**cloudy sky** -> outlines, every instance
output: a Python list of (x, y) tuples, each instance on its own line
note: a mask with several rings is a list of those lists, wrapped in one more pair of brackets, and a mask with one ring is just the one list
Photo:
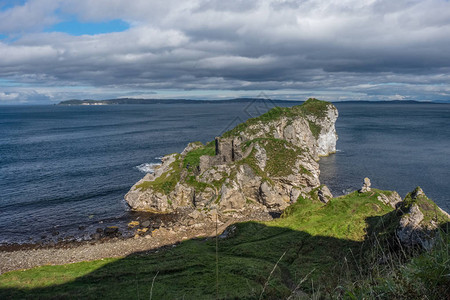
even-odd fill
[(255, 97), (263, 93), (271, 98), (303, 100), (311, 96), (327, 100), (379, 100), (402, 99), (425, 100), (450, 100), (450, 2), (446, 0), (191, 0), (27, 0), (0, 0), (0, 104), (39, 103), (52, 103), (68, 99), (104, 99), (120, 97), (216, 99), (238, 97)]

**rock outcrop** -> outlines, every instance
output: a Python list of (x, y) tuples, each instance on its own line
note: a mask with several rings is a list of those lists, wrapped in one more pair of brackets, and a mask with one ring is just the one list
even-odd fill
[(385, 204), (390, 206), (395, 209), (396, 208), (398, 207), (399, 203), (403, 202), (402, 201), (402, 199), (398, 193), (394, 191), (393, 191), (388, 194), (384, 193), (380, 193), (377, 198), (377, 199)]
[(433, 201), (428, 198), (420, 187), (417, 187), (413, 192), (409, 193), (399, 205), (398, 209), (400, 216), (399, 224), (395, 233), (400, 242), (407, 247), (415, 247), (417, 246), (427, 250), (431, 249), (439, 235), (439, 231), (438, 228), (442, 225), (448, 223), (450, 220), (450, 215), (438, 207)]
[(306, 197), (311, 192), (319, 193), (321, 201), (326, 202), (333, 197), (326, 187), (320, 187), (318, 158), (335, 152), (337, 137), (335, 129), (335, 122), (338, 116), (337, 110), (331, 103), (309, 98), (303, 105), (287, 108), (275, 108), (257, 118), (250, 119), (205, 145), (198, 143), (190, 143), (181, 154), (172, 154), (164, 157), (161, 166), (155, 170), (155, 174), (148, 174), (133, 186), (124, 198), (132, 209), (156, 212), (171, 212), (179, 208), (216, 210), (222, 213), (246, 214), (250, 211), (280, 212), (302, 195)]
[(362, 188), (358, 191), (361, 193), (363, 193), (371, 191), (371, 182), (369, 178), (365, 176)]
[(332, 193), (330, 191), (327, 186), (323, 185), (321, 185), (317, 190), (317, 195), (319, 200), (324, 203), (328, 203), (333, 197)]

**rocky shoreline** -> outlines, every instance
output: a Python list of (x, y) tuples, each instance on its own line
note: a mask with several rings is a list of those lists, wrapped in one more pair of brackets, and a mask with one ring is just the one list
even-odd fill
[(178, 219), (166, 223), (162, 222), (158, 227), (146, 220), (129, 222), (135, 228), (135, 235), (131, 237), (123, 237), (115, 231), (100, 238), (86, 241), (63, 241), (55, 243), (39, 244), (8, 244), (0, 246), (0, 274), (8, 271), (26, 269), (44, 265), (54, 265), (72, 263), (114, 257), (122, 257), (136, 253), (158, 251), (162, 248), (172, 247), (185, 240), (196, 238), (209, 238), (218, 235), (226, 236), (226, 229), (234, 223), (255, 220), (267, 221), (273, 219), (272, 215), (266, 211), (256, 210), (246, 216), (231, 213), (225, 214), (217, 213), (213, 211), (203, 212), (196, 210), (185, 211), (178, 211)]

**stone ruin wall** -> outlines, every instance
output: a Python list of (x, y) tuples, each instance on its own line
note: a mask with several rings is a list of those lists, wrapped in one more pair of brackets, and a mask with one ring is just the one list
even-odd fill
[(211, 156), (205, 155), (200, 157), (200, 163), (199, 167), (201, 173), (213, 166), (222, 165), (230, 163), (236, 161), (238, 161), (247, 156), (251, 151), (251, 147), (244, 153), (242, 152), (241, 147), (241, 140), (238, 138), (225, 138), (215, 137), (215, 156)]

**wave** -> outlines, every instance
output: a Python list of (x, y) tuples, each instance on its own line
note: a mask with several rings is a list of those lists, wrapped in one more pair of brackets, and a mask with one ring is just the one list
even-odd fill
[(159, 163), (144, 163), (137, 166), (136, 167), (138, 170), (144, 173), (154, 173), (156, 167), (162, 165)]

